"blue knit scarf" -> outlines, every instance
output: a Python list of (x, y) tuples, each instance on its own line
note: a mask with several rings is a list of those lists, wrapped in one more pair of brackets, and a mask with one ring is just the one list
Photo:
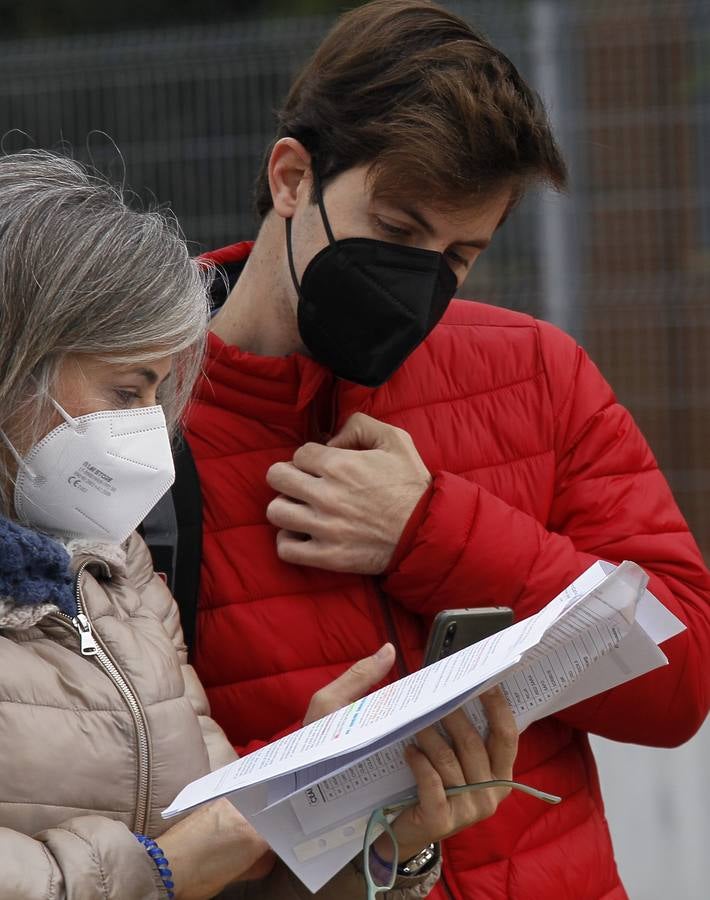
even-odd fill
[(63, 546), (47, 536), (24, 527), (0, 516), (0, 597), (9, 599), (18, 605), (37, 605), (52, 602), (60, 611), (72, 616), (77, 615), (73, 576), (70, 570), (70, 557)]

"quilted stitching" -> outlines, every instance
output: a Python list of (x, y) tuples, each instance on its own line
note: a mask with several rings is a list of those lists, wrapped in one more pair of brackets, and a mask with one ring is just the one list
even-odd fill
[[(649, 560), (670, 559), (665, 577), (683, 571), (680, 595), (708, 597), (708, 577), (696, 552), (684, 543), (687, 531), (646, 446), (608, 388), (569, 338), (530, 317), (478, 304), (453, 301), (443, 321), (386, 385), (373, 391), (342, 383), (337, 390), (338, 427), (357, 409), (408, 430), (436, 481), (424, 522), (385, 585), (400, 601), (391, 605), (407, 664), (417, 666), (426, 631), (422, 618), (445, 606), (514, 602), (518, 618), (535, 610), (594, 560), (584, 554), (614, 531), (602, 515), (615, 515), (620, 536), (645, 531), (644, 523), (658, 523), (665, 544), (648, 552)], [(297, 380), (327, 386), (327, 377), (311, 359), (252, 357), (212, 339), (207, 375), (191, 413), (188, 436), (202, 481), (205, 506), (205, 548), (196, 665), (207, 686), (214, 713), (235, 744), (250, 749), (288, 727), (303, 713), (312, 692), (383, 641), (386, 631), (371, 581), (282, 564), (275, 553), (275, 530), (266, 522), (265, 509), (273, 495), (264, 481), (268, 465), (288, 458), (311, 436), (309, 410)], [(562, 792), (568, 798), (558, 811), (542, 810), (531, 801), (508, 800), (495, 817), (446, 842), (446, 878), (455, 897), (563, 900), (574, 895), (562, 873), (575, 854), (585, 859), (575, 900), (621, 900), (626, 896), (619, 882), (588, 746), (571, 712), (569, 724), (560, 717), (534, 724), (522, 737), (517, 769), (543, 788)], [(649, 735), (658, 730), (660, 714), (645, 706), (640, 717), (621, 715), (613, 705), (602, 722), (610, 728), (640, 730), (645, 715)], [(617, 417), (626, 444), (607, 459), (610, 416)], [(680, 735), (707, 700), (695, 694), (681, 715)], [(643, 540), (626, 547), (619, 536), (607, 558), (622, 550), (644, 564)], [(616, 485), (644, 478), (644, 491), (629, 501)], [(665, 583), (657, 579), (653, 587), (672, 609), (679, 604)], [(583, 534), (584, 506), (601, 510)], [(592, 707), (579, 717), (581, 729), (594, 717)], [(579, 529), (579, 549), (563, 531)], [(265, 401), (257, 416), (260, 385)], [(440, 886), (430, 896), (445, 900)], [(608, 512), (597, 500), (609, 496)], [(666, 690), (675, 697), (675, 682)]]

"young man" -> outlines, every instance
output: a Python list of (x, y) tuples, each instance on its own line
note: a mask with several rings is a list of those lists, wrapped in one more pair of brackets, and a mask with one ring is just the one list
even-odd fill
[(669, 746), (689, 739), (706, 715), (709, 695), (703, 660), (710, 654), (710, 576), (641, 434), (583, 351), (554, 327), (521, 314), (470, 302), (448, 302), (526, 188), (536, 180), (563, 187), (566, 171), (539, 103), (508, 60), (460, 19), (426, 2), (378, 0), (343, 16), (292, 87), (256, 188), (262, 224), (255, 244), (237, 244), (211, 254), (227, 278), (228, 295), (214, 321), (207, 371), (189, 421), (188, 437), (199, 471), (204, 503), (204, 544), (196, 664), (217, 718), (242, 753), (255, 733), (265, 742), (294, 727), (314, 691), (388, 638), (398, 646), (401, 672), (418, 668), (431, 618), (442, 608), (509, 604), (519, 620), (535, 612), (596, 559), (637, 561), (651, 576), (650, 588), (688, 627), (663, 647), (671, 665), (536, 724), (522, 734), (516, 770), (521, 780), (564, 795), (563, 805), (549, 810), (524, 797), (510, 797), (493, 818), (443, 842), (444, 874), (432, 897), (615, 900), (626, 896), (617, 875), (587, 731), (621, 740)]

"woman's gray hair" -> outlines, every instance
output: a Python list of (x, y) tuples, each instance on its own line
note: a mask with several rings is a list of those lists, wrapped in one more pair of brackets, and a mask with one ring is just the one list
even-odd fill
[[(207, 295), (212, 270), (191, 259), (174, 220), (160, 212), (129, 209), (120, 190), (69, 158), (42, 151), (29, 151), (0, 157), (0, 430), (11, 420), (21, 431), (25, 448), (41, 437), (51, 414), (49, 403), (60, 363), (69, 354), (80, 354), (128, 365), (174, 355), (171, 377), (160, 388), (160, 398), (171, 431), (180, 420), (201, 364), (209, 313)], [(8, 489), (11, 482), (6, 454), (0, 452), (0, 510), (10, 515)]]

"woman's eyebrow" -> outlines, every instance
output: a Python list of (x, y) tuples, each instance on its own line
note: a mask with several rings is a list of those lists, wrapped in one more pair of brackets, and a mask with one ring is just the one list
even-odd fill
[(142, 367), (133, 370), (145, 378), (147, 382), (151, 385), (153, 385), (157, 383), (159, 379), (158, 375), (153, 369)]
[(137, 367), (127, 370), (131, 373), (139, 374), (141, 376), (146, 380), (148, 384), (152, 386), (164, 382), (171, 374), (169, 371), (161, 381), (160, 377), (156, 371), (147, 367)]

